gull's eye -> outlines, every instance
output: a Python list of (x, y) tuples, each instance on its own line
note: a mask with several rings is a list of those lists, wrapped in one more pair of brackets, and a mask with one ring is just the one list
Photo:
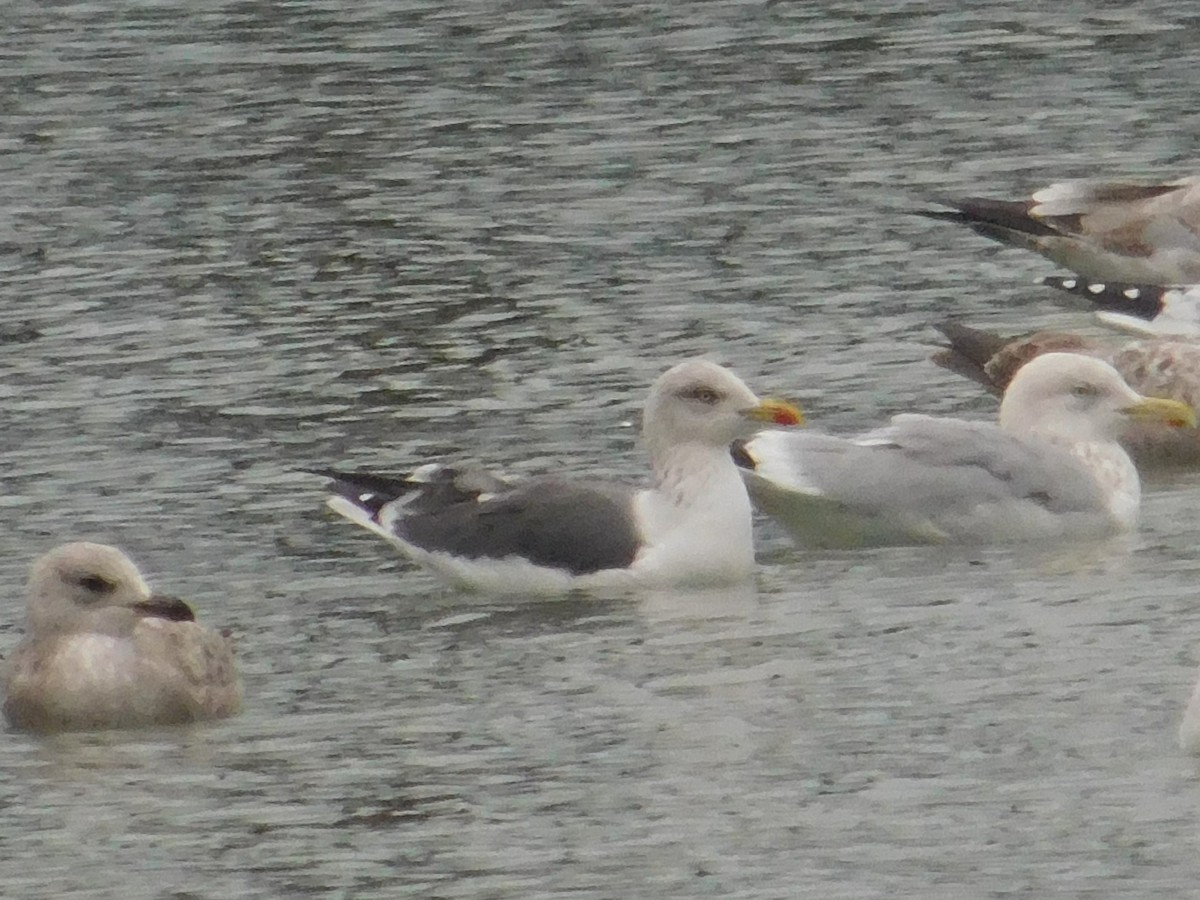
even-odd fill
[(1081, 383), (1071, 387), (1071, 392), (1074, 396), (1084, 398), (1090, 398), (1098, 396), (1100, 392), (1098, 387), (1092, 384), (1086, 383)]
[(89, 574), (83, 576), (78, 579), (78, 584), (86, 590), (92, 593), (99, 594), (106, 594), (110, 593), (116, 589), (116, 583), (96, 574)]
[(703, 403), (707, 405), (715, 405), (720, 401), (721, 396), (717, 391), (712, 388), (704, 386), (694, 386), (681, 391), (681, 396), (687, 399), (695, 400)]

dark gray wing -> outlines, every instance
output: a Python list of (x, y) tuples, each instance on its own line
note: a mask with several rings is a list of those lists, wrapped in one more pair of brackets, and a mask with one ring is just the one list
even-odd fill
[(565, 570), (575, 575), (630, 566), (641, 546), (640, 532), (634, 515), (633, 490), (619, 486), (552, 479), (537, 479), (486, 499), (452, 503), (439, 510), (403, 513), (390, 524), (395, 535), (422, 549), (441, 552), (471, 559), (521, 557), (534, 564)]

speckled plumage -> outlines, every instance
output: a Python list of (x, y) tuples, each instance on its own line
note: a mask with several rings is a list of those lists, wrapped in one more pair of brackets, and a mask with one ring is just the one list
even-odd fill
[(29, 580), (29, 631), (7, 661), (3, 712), (11, 727), (40, 732), (179, 724), (231, 715), (240, 709), (242, 692), (230, 637), (198, 624), (183, 601), (152, 594), (134, 564), (116, 548), (85, 542), (62, 545), (35, 562)]
[[(1151, 338), (1115, 345), (1110, 341), (1069, 333), (1044, 331), (1022, 336), (1006, 337), (952, 323), (938, 326), (950, 344), (930, 357), (936, 364), (970, 378), (994, 393), (1001, 395), (1019, 368), (1030, 360), (1045, 353), (1066, 350), (1100, 359), (1113, 366), (1129, 386), (1142, 395), (1175, 399), (1196, 409), (1200, 404), (1200, 344), (1191, 341), (1162, 338)], [(1120, 436), (1121, 443), (1140, 464), (1194, 465), (1200, 462), (1200, 430), (1179, 429), (1162, 422), (1137, 420), (1127, 423)]]

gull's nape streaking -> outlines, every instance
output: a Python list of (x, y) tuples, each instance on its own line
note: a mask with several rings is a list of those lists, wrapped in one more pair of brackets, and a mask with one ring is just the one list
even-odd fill
[(1200, 178), (1190, 177), (1168, 182), (1151, 184), (1094, 180), (1063, 181), (1038, 190), (1025, 200), (998, 200), (979, 197), (950, 198), (938, 201), (950, 210), (920, 210), (921, 215), (967, 225), (981, 235), (1006, 244), (1031, 250), (1086, 278), (1145, 284), (1176, 285), (1200, 283)]
[(79, 541), (63, 545), (42, 556), (32, 567), (29, 580), (28, 633), (7, 660), (3, 712), (10, 725), (17, 729), (44, 732), (182, 724), (228, 716), (240, 710), (242, 691), (229, 637), (196, 623), (191, 606), (176, 598), (151, 593), (135, 565), (118, 548)]
[(907, 414), (894, 417), (889, 425), (852, 439), (816, 434), (763, 433), (737, 449), (751, 494), (759, 508), (781, 522), (801, 545), (848, 546), (902, 543), (989, 542), (1101, 536), (1133, 528), (1140, 504), (1140, 484), (1136, 468), (1116, 438), (1129, 419), (1146, 419), (1194, 427), (1195, 412), (1177, 400), (1145, 398), (1128, 386), (1108, 363), (1078, 354), (1048, 353), (1029, 362), (1014, 376), (1002, 401), (998, 424)]
[[(1184, 339), (1149, 338), (1117, 344), (1074, 333), (1047, 331), (1009, 338), (949, 321), (936, 326), (945, 336), (949, 344), (930, 356), (934, 363), (979, 383), (993, 393), (1002, 394), (1020, 367), (1033, 358), (1051, 352), (1072, 352), (1100, 358), (1114, 367), (1132, 388), (1142, 394), (1173, 399), (1196, 409), (1200, 404), (1200, 345)], [(1127, 421), (1119, 440), (1140, 465), (1194, 465), (1200, 462), (1200, 430), (1177, 428), (1168, 423), (1139, 418)]]
[(331, 479), (329, 506), (337, 513), (388, 540), (411, 559), (458, 587), (482, 591), (551, 594), (575, 589), (732, 583), (751, 576), (754, 560), (751, 505), (739, 473), (729, 453), (730, 443), (771, 425), (792, 426), (803, 422), (798, 409), (779, 400), (761, 400), (731, 371), (705, 360), (688, 360), (673, 367), (655, 381), (644, 408), (642, 433), (653, 467), (654, 483), (645, 490), (601, 481), (552, 477), (510, 483), (481, 470), (426, 465), (403, 477), (316, 470)]

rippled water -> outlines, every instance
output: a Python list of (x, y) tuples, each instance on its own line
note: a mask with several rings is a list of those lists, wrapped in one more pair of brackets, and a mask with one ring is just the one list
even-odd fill
[(25, 565), (53, 543), (82, 536), (125, 546), (164, 590), (191, 597), (205, 618), (238, 634), (249, 699), (242, 717), (198, 730), (0, 740), (0, 881), (11, 896), (237, 897), (898, 897), (1193, 896), (1197, 775), (1173, 737), (1196, 667), (1197, 475), (1162, 476), (1150, 486), (1140, 534), (1098, 547), (802, 553), (763, 523), (761, 575), (754, 591), (536, 603), (457, 596), (321, 508), (320, 485), (296, 470), (314, 464), (405, 466), (434, 454), (487, 460), (516, 472), (564, 467), (625, 478), (645, 471), (633, 427), (647, 385), (670, 361), (702, 351), (727, 360), (758, 389), (800, 398), (817, 424), (846, 430), (906, 409), (991, 416), (994, 403), (924, 360), (939, 317), (1014, 329), (1087, 321), (1030, 284), (1042, 262), (904, 212), (930, 193), (1012, 193), (1062, 176), (1187, 174), (1198, 123), (1190, 70), (1198, 17), (1183, 4), (742, 3), (90, 3), (34, 4), (8, 3), (0, 68), (0, 376), (5, 650), (18, 639)]

